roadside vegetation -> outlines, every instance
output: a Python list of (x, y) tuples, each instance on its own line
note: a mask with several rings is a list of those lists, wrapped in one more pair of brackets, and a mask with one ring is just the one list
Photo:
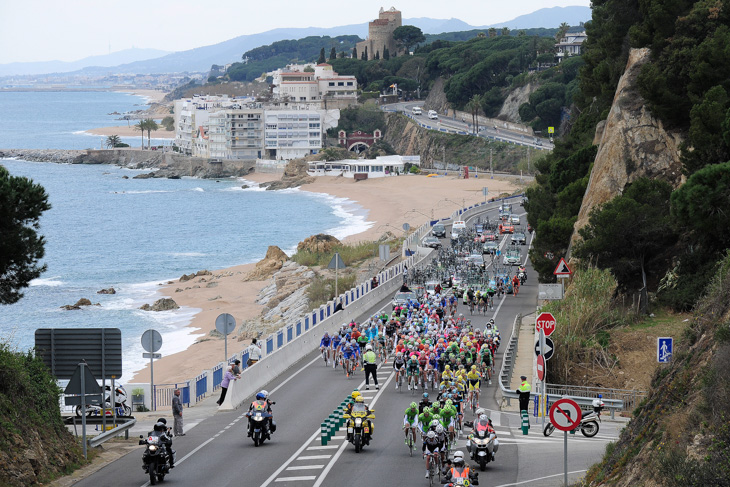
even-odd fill
[(326, 252), (314, 252), (307, 250), (301, 250), (291, 256), (291, 259), (301, 265), (312, 267), (325, 267), (328, 265), (335, 253), (339, 253), (347, 267), (358, 263), (378, 255), (379, 243), (389, 243), (391, 248), (396, 247), (401, 243), (396, 241), (384, 242), (370, 242), (366, 241), (353, 244), (345, 244), (333, 246), (332, 249)]
[(315, 309), (331, 300), (336, 296), (335, 291), (337, 283), (337, 291), (341, 293), (346, 290), (353, 288), (357, 283), (358, 274), (350, 270), (346, 270), (339, 273), (336, 284), (334, 277), (328, 278), (321, 276), (317, 276), (313, 282), (309, 286), (306, 293), (310, 303), (311, 308)]

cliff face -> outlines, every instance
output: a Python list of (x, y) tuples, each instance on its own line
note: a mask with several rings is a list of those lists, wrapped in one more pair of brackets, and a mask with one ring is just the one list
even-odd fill
[(529, 102), (529, 97), (539, 86), (533, 83), (529, 83), (524, 86), (517, 88), (508, 95), (499, 113), (496, 118), (500, 120), (521, 124), (522, 122), (519, 113), (519, 107), (523, 104)]
[(605, 123), (598, 124), (595, 140), (599, 141), (599, 147), (572, 237), (572, 242), (579, 238), (577, 231), (587, 224), (590, 212), (593, 208), (607, 202), (623, 192), (626, 185), (642, 177), (665, 180), (676, 188), (683, 182), (682, 175), (679, 148), (681, 141), (679, 134), (666, 131), (661, 122), (652, 115), (639, 92), (636, 82), (642, 66), (651, 60), (649, 49), (631, 49), (626, 69), (619, 82), (610, 112)]

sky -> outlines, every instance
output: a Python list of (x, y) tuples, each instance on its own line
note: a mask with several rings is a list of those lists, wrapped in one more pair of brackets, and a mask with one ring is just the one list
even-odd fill
[(425, 17), (443, 19), (456, 18), (473, 25), (487, 25), (509, 20), (542, 8), (558, 6), (590, 6), (590, 0), (456, 0), (448, 2), (441, 0), (392, 0), (389, 4), (370, 0), (337, 2), (333, 0), (281, 0), (272, 3), (246, 0), (0, 0), (0, 63), (60, 60), (71, 61), (131, 48), (151, 48), (169, 51), (180, 51), (218, 43), (241, 35), (258, 33), (277, 28), (306, 27), (330, 27), (367, 22), (377, 17), (380, 7), (388, 9), (393, 5), (402, 12), (404, 18)]

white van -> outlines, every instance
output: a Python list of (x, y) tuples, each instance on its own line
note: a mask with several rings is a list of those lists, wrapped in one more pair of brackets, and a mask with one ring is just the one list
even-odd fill
[(429, 110), (428, 113), (428, 118), (431, 119), (438, 119), (438, 114), (437, 112), (433, 110)]
[(422, 115), (422, 108), (418, 106), (416, 106), (412, 108), (412, 114), (415, 115)]
[(465, 221), (454, 221), (452, 225), (452, 227), (451, 238), (454, 239), (458, 238), (459, 234), (466, 229), (466, 225)]

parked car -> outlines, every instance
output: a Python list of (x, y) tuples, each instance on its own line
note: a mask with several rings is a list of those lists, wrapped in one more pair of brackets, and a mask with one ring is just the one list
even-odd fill
[(437, 224), (432, 227), (432, 231), (431, 232), (433, 236), (440, 238), (445, 238), (446, 236), (446, 230), (444, 225), (442, 224)]

